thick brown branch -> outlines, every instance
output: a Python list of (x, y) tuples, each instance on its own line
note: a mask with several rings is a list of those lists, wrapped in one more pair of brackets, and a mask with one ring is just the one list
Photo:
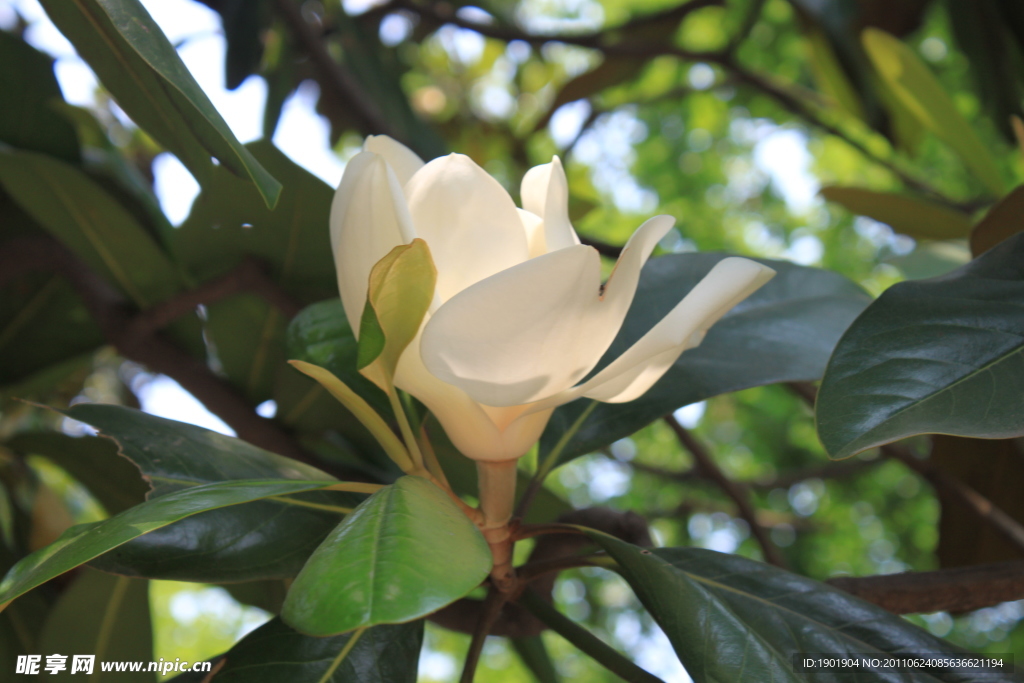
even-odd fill
[[(0, 251), (0, 280), (32, 270), (47, 270), (65, 277), (79, 295), (106, 339), (124, 357), (142, 364), (151, 370), (171, 377), (235, 431), (239, 438), (270, 451), (308, 462), (310, 458), (289, 435), (272, 422), (256, 414), (246, 400), (214, 374), (203, 362), (187, 354), (157, 332), (155, 327), (193, 309), (198, 298), (195, 292), (187, 292), (142, 314), (135, 313), (117, 291), (60, 243), (50, 237), (17, 239), (6, 243)], [(205, 301), (231, 293), (231, 275), (202, 292)], [(241, 284), (235, 279), (233, 287)]]
[(829, 579), (827, 583), (897, 614), (943, 612), (960, 613), (996, 605), (1002, 602), (1024, 599), (1024, 560), (955, 568), (929, 572), (913, 572), (856, 578), (848, 577)]
[(783, 568), (787, 566), (779, 550), (771, 540), (768, 531), (758, 520), (757, 512), (751, 500), (747, 488), (730, 479), (718, 466), (702, 444), (671, 415), (667, 415), (664, 419), (683, 445), (693, 456), (700, 471), (715, 482), (736, 504), (741, 517), (747, 522), (755, 539), (761, 547), (765, 559), (770, 563)]

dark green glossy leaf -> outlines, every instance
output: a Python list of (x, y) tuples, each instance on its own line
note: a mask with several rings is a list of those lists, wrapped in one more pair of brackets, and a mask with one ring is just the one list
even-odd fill
[(245, 503), (266, 498), (317, 490), (329, 486), (333, 482), (270, 480), (260, 479), (201, 485), (174, 492), (132, 508), (103, 522), (75, 526), (67, 531), (56, 541), (20, 561), (8, 573), (0, 585), (0, 604), (6, 603), (39, 585), (73, 568), (81, 565), (127, 542), (195, 514), (208, 510)]
[(211, 155), (232, 172), (253, 182), (267, 206), (275, 206), (281, 190), (281, 184), (242, 146), (183, 63), (159, 27), (138, 0), (43, 0), (41, 4), (57, 27), (71, 43), (130, 117), (185, 164), (202, 184), (212, 170)]
[[(863, 652), (879, 655), (927, 653), (952, 656), (963, 652), (895, 615), (825, 584), (735, 555), (694, 548), (669, 548), (646, 550), (592, 530), (588, 534), (617, 561), (621, 573), (662, 628), (694, 682), (762, 683), (766, 681), (830, 683), (855, 681), (933, 683), (965, 683), (977, 679), (970, 673), (952, 673), (946, 670), (872, 670), (870, 678), (862, 671), (818, 670), (812, 673), (795, 671), (793, 655), (809, 653), (829, 653), (832, 657)], [(1015, 680), (1010, 674), (996, 673), (983, 679), (994, 683)]]
[[(263, 501), (204, 512), (140, 537), (98, 558), (92, 565), (107, 571), (150, 578), (214, 582), (291, 578), (297, 573), (306, 559), (358, 500), (349, 493), (320, 492), (293, 496), (291, 501)], [(254, 478), (332, 481), (332, 477), (310, 466), (262, 450), (243, 441), (190, 425), (115, 406), (79, 404), (64, 412), (67, 416), (91, 425), (118, 442), (121, 453), (141, 469), (144, 477), (153, 487), (150, 497), (155, 499), (199, 485)]]
[(14, 147), (43, 153), (73, 163), (79, 161), (79, 145), (74, 129), (64, 121), (53, 107), (54, 103), (63, 101), (62, 94), (52, 68), (52, 59), (7, 31), (0, 31), (0, 63), (5, 66), (0, 72), (0, 140)]
[(491, 552), (481, 533), (441, 489), (421, 477), (406, 476), (365, 500), (316, 550), (291, 586), (281, 615), (289, 625), (309, 635), (328, 636), (378, 624), (406, 622), (425, 616), (468, 594), (487, 576), (492, 564)]
[[(760, 385), (820, 378), (837, 339), (871, 300), (859, 287), (837, 273), (778, 261), (757, 259), (778, 271), (776, 276), (712, 327), (700, 347), (684, 352), (670, 370), (648, 392), (636, 400), (619, 404), (599, 404), (562, 454), (562, 461), (593, 451), (626, 436), (682, 406), (725, 393)], [(598, 369), (618, 356), (655, 324), (726, 254), (692, 253), (653, 258), (643, 270), (638, 291), (620, 333), (600, 363)], [(589, 404), (589, 399), (581, 399), (556, 410), (542, 438), (542, 453), (550, 449)]]
[(117, 454), (117, 446), (110, 440), (97, 437), (74, 437), (54, 432), (19, 433), (4, 445), (24, 455), (41, 455), (58, 465), (88, 489), (110, 514), (117, 514), (144, 501), (149, 488), (142, 478), (139, 468)]
[(344, 635), (322, 638), (312, 637), (299, 633), (278, 618), (269, 622), (244, 638), (227, 653), (225, 666), (213, 679), (212, 683), (334, 683), (415, 683), (423, 634), (423, 621), (397, 625), (381, 625)]
[(89, 265), (122, 291), (139, 307), (148, 307), (173, 295), (180, 286), (179, 276), (171, 262), (134, 218), (102, 188), (75, 167), (42, 154), (9, 150), (0, 152), (0, 183), (14, 199), (32, 218)]
[(899, 283), (890, 288), (853, 323), (837, 346), (822, 383), (817, 402), (818, 434), (830, 455), (835, 458), (846, 457), (869, 448), (915, 434), (936, 433), (989, 438), (1007, 438), (1024, 434), (1024, 235), (1016, 235), (953, 273), (933, 279)]
[[(98, 660), (94, 667), (94, 673), (99, 671), (99, 661), (154, 661), (148, 582), (104, 573), (86, 568), (63, 593), (49, 614), (40, 638), (39, 651), (45, 654), (59, 653), (67, 656), (66, 669), (56, 674), (46, 674), (46, 680), (74, 682), (83, 679), (82, 672), (72, 673), (72, 654), (95, 654)], [(151, 671), (116, 673), (116, 680), (131, 683), (152, 683), (154, 675)]]

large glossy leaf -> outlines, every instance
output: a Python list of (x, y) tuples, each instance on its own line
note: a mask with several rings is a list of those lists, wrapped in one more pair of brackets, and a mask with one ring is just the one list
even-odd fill
[[(758, 259), (778, 271), (775, 277), (711, 328), (701, 346), (683, 353), (666, 375), (638, 400), (620, 404), (599, 404), (561, 454), (563, 460), (585, 454), (631, 434), (642, 427), (684, 405), (745, 388), (781, 382), (820, 379), (834, 345), (853, 319), (868, 305), (870, 298), (856, 285), (836, 273), (782, 262)], [(663, 317), (726, 254), (692, 253), (660, 257), (649, 262), (643, 272), (636, 296), (621, 331), (598, 368), (618, 356)], [(590, 403), (586, 398), (557, 409), (542, 438), (542, 452), (551, 448)]]
[(329, 636), (379, 624), (407, 622), (425, 616), (468, 594), (487, 576), (492, 564), (491, 552), (481, 533), (441, 489), (421, 477), (406, 476), (367, 499), (319, 546), (291, 586), (282, 613), (284, 620), (299, 631), (316, 636)]
[(118, 454), (116, 445), (110, 440), (98, 437), (75, 437), (55, 432), (19, 433), (5, 443), (7, 447), (24, 455), (41, 455), (58, 465), (87, 488), (110, 514), (116, 514), (144, 501), (149, 488), (142, 479), (139, 468)]
[[(98, 661), (149, 661), (153, 660), (153, 641), (148, 589), (148, 582), (85, 569), (63, 593), (48, 616), (39, 641), (39, 651), (45, 654), (59, 653), (68, 656), (65, 671), (45, 675), (48, 680), (74, 682), (83, 678), (82, 672), (72, 673), (72, 654), (95, 654)], [(153, 683), (153, 672), (118, 672), (116, 680), (128, 683)], [(93, 671), (100, 671), (98, 662)]]
[[(179, 580), (220, 582), (293, 577), (320, 542), (358, 501), (352, 495), (338, 492), (318, 492), (281, 500), (263, 501), (213, 510), (189, 517), (176, 524), (158, 529), (119, 547), (94, 561), (92, 566), (128, 575)], [(122, 454), (134, 463), (152, 487), (151, 500), (197, 486), (240, 479), (260, 478), (332, 481), (330, 476), (317, 469), (265, 451), (240, 440), (198, 427), (115, 406), (79, 404), (64, 412), (68, 416), (96, 427), (104, 435), (115, 439)]]
[(0, 149), (0, 183), (13, 198), (32, 218), (95, 270), (120, 289), (138, 306), (144, 308), (159, 302), (174, 294), (180, 286), (179, 276), (172, 263), (130, 213), (97, 184), (73, 166), (42, 154)]
[(863, 34), (864, 47), (880, 75), (895, 95), (920, 123), (956, 151), (991, 193), (999, 197), (1003, 192), (1003, 183), (1000, 172), (988, 149), (959, 111), (938, 80), (909, 47), (898, 39), (882, 31), (868, 28)]
[(837, 346), (822, 383), (817, 402), (818, 434), (833, 458), (846, 457), (869, 448), (915, 434), (936, 433), (989, 438), (1007, 438), (1024, 434), (1024, 235), (1016, 235), (953, 273), (928, 280), (898, 283), (889, 289), (852, 324)]
[(921, 199), (890, 193), (873, 191), (861, 188), (831, 186), (823, 188), (820, 192), (827, 200), (840, 204), (851, 212), (869, 217), (889, 225), (894, 231), (919, 239), (953, 239), (966, 237), (971, 231), (971, 221), (969, 215)]
[(416, 683), (418, 663), (423, 634), (423, 621), (397, 625), (381, 625), (338, 636), (319, 638), (298, 633), (277, 617), (245, 637), (226, 654), (226, 664), (214, 677), (212, 683), (353, 683)]
[(183, 63), (163, 32), (138, 0), (42, 0), (42, 5), (53, 22), (90, 66), (127, 114), (159, 142), (178, 157), (202, 183), (212, 170), (211, 155), (233, 172), (252, 181), (268, 206), (275, 206), (281, 190), (281, 184), (242, 146)]
[[(667, 636), (695, 683), (761, 683), (765, 681), (830, 683), (842, 681), (936, 683), (965, 683), (976, 679), (973, 673), (954, 673), (947, 670), (859, 670), (853, 675), (847, 670), (796, 671), (794, 655), (817, 653), (840, 657), (846, 654), (918, 654), (953, 655), (962, 652), (893, 614), (819, 582), (744, 558), (697, 548), (642, 549), (593, 530), (588, 534), (614, 558), (621, 573)], [(1010, 674), (995, 673), (982, 679), (1001, 682), (1015, 680)]]
[(260, 479), (201, 485), (174, 492), (135, 507), (105, 521), (72, 527), (56, 541), (22, 560), (11, 569), (0, 584), (0, 606), (35, 587), (71, 569), (81, 565), (127, 542), (195, 514), (208, 510), (246, 503), (261, 499), (318, 490), (333, 485), (328, 481), (296, 481)]
[(62, 100), (61, 90), (53, 72), (51, 59), (11, 33), (0, 31), (0, 61), (5, 67), (0, 73), (0, 140), (16, 148), (40, 152), (70, 162), (79, 161), (79, 145), (74, 129), (59, 115), (53, 105)]

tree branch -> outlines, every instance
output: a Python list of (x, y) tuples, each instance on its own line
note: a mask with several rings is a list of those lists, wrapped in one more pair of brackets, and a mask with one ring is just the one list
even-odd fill
[[(253, 265), (244, 263), (229, 274), (195, 290), (186, 292), (143, 313), (136, 313), (117, 291), (58, 241), (48, 237), (12, 239), (0, 248), (0, 283), (34, 270), (46, 270), (65, 277), (81, 298), (107, 341), (124, 357), (142, 364), (151, 370), (171, 377), (235, 431), (239, 438), (270, 451), (312, 464), (313, 460), (291, 437), (274, 423), (258, 415), (241, 395), (215, 375), (204, 363), (181, 350), (157, 331), (159, 327), (194, 309), (196, 303), (210, 303), (230, 294), (249, 289), (266, 292), (275, 284), (259, 274)], [(285, 305), (286, 294), (276, 297), (278, 305)]]
[(1024, 599), (1024, 560), (954, 568), (928, 572), (914, 572), (854, 578), (846, 577), (829, 579), (826, 583), (897, 614), (943, 612), (961, 613), (996, 605), (1003, 602)]
[(670, 414), (663, 418), (683, 445), (693, 456), (700, 471), (715, 482), (736, 504), (741, 517), (747, 522), (755, 539), (759, 543), (766, 561), (779, 567), (786, 568), (786, 563), (781, 553), (771, 540), (767, 529), (763, 527), (758, 519), (756, 509), (752, 503), (747, 489), (726, 476), (700, 442), (696, 439)]

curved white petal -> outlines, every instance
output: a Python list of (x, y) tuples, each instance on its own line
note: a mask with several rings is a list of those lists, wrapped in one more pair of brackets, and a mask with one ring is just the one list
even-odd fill
[(593, 368), (618, 332), (635, 293), (641, 267), (660, 238), (671, 228), (672, 218), (660, 216), (645, 223), (632, 237), (602, 294), (599, 256), (593, 248), (578, 245), (543, 255), (477, 283), (446, 302), (434, 314), (424, 329), (420, 350), (427, 368), (441, 379), (462, 389), (473, 399), (488, 406), (512, 406), (533, 402), (570, 388)]
[(542, 219), (530, 212), (522, 209), (517, 209), (518, 213), (522, 223), (527, 240), (529, 258), (534, 258), (546, 253), (546, 243), (544, 233), (544, 224)]
[(399, 183), (403, 187), (407, 184), (410, 178), (421, 168), (425, 165), (423, 161), (418, 155), (403, 144), (385, 135), (367, 136), (363, 145), (363, 150), (373, 152), (382, 156), (395, 173)]
[(525, 261), (528, 257), (527, 239), (517, 210), (511, 198), (501, 185), (470, 159), (464, 155), (453, 154), (432, 161), (417, 172), (405, 188), (416, 233), (428, 243), (438, 271), (436, 291), (441, 301), (445, 301), (460, 291), (481, 280)]
[(420, 345), (417, 337), (400, 360), (395, 377), (395, 385), (415, 396), (424, 403), (439, 421), (458, 450), (473, 460), (502, 461), (514, 459), (526, 453), (539, 438), (552, 411), (519, 419), (524, 411), (519, 407), (497, 409), (481, 406), (459, 389), (438, 379), (427, 370), (415, 350)]
[(775, 270), (745, 258), (731, 257), (719, 262), (676, 307), (616, 360), (588, 381), (567, 393), (566, 401), (582, 395), (605, 402), (625, 402), (637, 398), (649, 389), (668, 369), (684, 350), (698, 346), (708, 329), (732, 308), (759, 288), (774, 276)]
[(568, 213), (568, 201), (569, 197), (568, 184), (560, 159), (555, 155), (551, 163), (533, 167), (525, 174), (521, 183), (522, 208), (542, 218), (544, 222), (545, 252), (551, 252), (580, 244), (579, 238), (571, 224)]
[(340, 293), (346, 314), (354, 331), (358, 337), (360, 319), (365, 305), (369, 276), (372, 267), (395, 246), (411, 242), (416, 236), (401, 187), (395, 174), (383, 157), (372, 152), (360, 152), (347, 164), (342, 180), (332, 202), (330, 217), (330, 234)]

